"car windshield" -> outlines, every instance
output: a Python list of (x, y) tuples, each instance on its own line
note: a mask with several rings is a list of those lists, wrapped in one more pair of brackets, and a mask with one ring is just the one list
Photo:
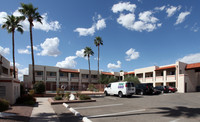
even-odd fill
[(134, 83), (127, 83), (127, 87), (134, 87)]

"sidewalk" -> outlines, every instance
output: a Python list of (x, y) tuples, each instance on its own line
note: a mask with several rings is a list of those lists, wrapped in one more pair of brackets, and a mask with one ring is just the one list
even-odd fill
[(38, 103), (38, 105), (34, 107), (31, 115), (30, 122), (60, 122), (59, 119), (53, 109), (48, 101), (48, 98), (36, 98)]

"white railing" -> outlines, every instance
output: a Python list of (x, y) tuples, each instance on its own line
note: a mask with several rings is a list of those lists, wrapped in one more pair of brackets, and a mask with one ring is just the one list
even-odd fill
[(60, 81), (68, 81), (68, 77), (60, 77)]
[(156, 79), (156, 81), (163, 81), (164, 79), (164, 77), (162, 76), (157, 76)]
[(47, 76), (46, 80), (49, 81), (56, 81), (57, 80), (56, 76)]
[(176, 79), (175, 75), (167, 75), (167, 81), (175, 81)]
[(138, 78), (140, 82), (143, 82), (143, 78)]
[(150, 82), (153, 81), (153, 77), (146, 77), (145, 80), (146, 82)]
[(71, 81), (74, 82), (79, 82), (79, 77), (71, 77)]

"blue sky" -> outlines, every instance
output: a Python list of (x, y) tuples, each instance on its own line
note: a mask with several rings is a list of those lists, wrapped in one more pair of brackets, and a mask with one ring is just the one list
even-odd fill
[[(146, 67), (155, 65), (159, 66), (163, 65), (172, 64), (179, 60), (187, 63), (200, 62), (200, 13), (199, 15), (200, 7), (200, 1), (196, 0), (132, 0), (128, 1), (110, 0), (73, 0), (47, 1), (42, 1), (20, 0), (16, 1), (10, 0), (2, 0), (0, 6), (0, 25), (2, 25), (4, 21), (3, 17), (13, 14), (17, 16), (21, 15), (17, 11), (21, 2), (26, 3), (32, 3), (34, 6), (39, 8), (38, 11), (43, 17), (43, 25), (36, 22), (34, 23), (33, 36), (34, 44), (35, 48), (34, 52), (35, 56), (35, 64), (40, 65), (58, 66), (60, 67), (80, 69), (88, 69), (88, 62), (83, 56), (83, 49), (87, 46), (91, 47), (95, 53), (95, 55), (91, 57), (91, 70), (97, 70), (97, 48), (94, 44), (94, 38), (98, 36), (102, 37), (104, 45), (100, 47), (100, 69), (104, 71), (118, 71), (122, 70), (127, 71), (133, 71), (134, 69)], [(27, 20), (21, 23), (24, 27), (25, 32), (22, 35), (16, 31), (15, 38), (16, 49), (15, 53), (17, 65), (19, 69), (20, 79), (22, 79), (22, 74), (26, 74), (28, 71), (28, 65), (31, 64), (30, 45), (30, 40)], [(0, 53), (12, 62), (12, 55), (11, 34), (8, 34), (6, 30), (0, 29)]]

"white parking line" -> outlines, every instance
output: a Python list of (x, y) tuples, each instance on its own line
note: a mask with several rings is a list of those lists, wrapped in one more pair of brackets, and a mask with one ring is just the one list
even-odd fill
[(100, 117), (111, 116), (125, 114), (139, 112), (147, 110), (145, 109), (140, 109), (138, 110), (128, 111), (115, 113), (109, 114), (96, 115), (92, 116), (87, 116), (87, 118), (91, 118)]
[(110, 105), (105, 105), (95, 106), (81, 107), (73, 108), (77, 110), (79, 109), (83, 109), (96, 108), (106, 107), (111, 106), (119, 106), (124, 104), (108, 104)]
[(177, 122), (181, 119), (176, 119), (171, 121), (169, 122)]

